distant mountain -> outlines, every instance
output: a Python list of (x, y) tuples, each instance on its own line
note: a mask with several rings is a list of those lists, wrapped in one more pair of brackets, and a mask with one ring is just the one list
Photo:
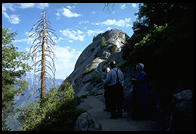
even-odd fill
[[(24, 91), (23, 95), (20, 94), (15, 96), (14, 101), (15, 103), (14, 108), (16, 108), (20, 107), (25, 106), (30, 103), (33, 102), (37, 101), (40, 97), (40, 92), (39, 88), (41, 87), (41, 83), (39, 79), (39, 76), (37, 75), (32, 74), (28, 74), (21, 79), (23, 79), (27, 81), (28, 81), (28, 86), (26, 90)], [(46, 78), (46, 94), (52, 87), (52, 79), (50, 78)], [(59, 87), (60, 85), (63, 81), (63, 79), (56, 79), (56, 87)]]
[[(16, 110), (18, 108), (26, 106), (32, 102), (33, 102), (37, 101), (40, 97), (40, 91), (38, 89), (40, 88), (41, 84), (39, 78), (39, 76), (37, 75), (32, 74), (28, 73), (27, 75), (22, 77), (23, 80), (27, 80), (28, 82), (28, 86), (26, 90), (24, 91), (23, 95), (19, 94), (20, 95), (15, 95), (14, 100), (15, 104), (14, 105), (14, 110)], [(17, 112), (13, 112), (11, 113), (10, 113), (6, 120), (6, 122), (8, 126), (11, 130), (17, 131), (20, 130), (21, 127), (21, 123), (17, 120), (18, 113)], [(48, 78), (46, 78), (46, 93), (51, 89), (52, 85), (52, 79)], [(59, 87), (63, 81), (63, 79), (56, 79), (56, 87)]]

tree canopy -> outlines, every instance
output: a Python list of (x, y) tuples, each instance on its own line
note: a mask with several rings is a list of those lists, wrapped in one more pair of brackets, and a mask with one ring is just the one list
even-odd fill
[(12, 102), (13, 99), (15, 94), (17, 93), (21, 93), (24, 89), (26, 89), (27, 82), (23, 80), (19, 79), (25, 74), (25, 72), (31, 69), (29, 65), (25, 62), (28, 60), (29, 56), (23, 52), (18, 52), (16, 47), (12, 44), (13, 39), (14, 41), (14, 37), (16, 34), (16, 32), (9, 32), (9, 29), (5, 28), (2, 28), (2, 105), (3, 107)]
[(128, 62), (130, 64), (134, 64), (138, 62), (143, 62), (146, 66), (145, 70), (147, 71), (151, 78), (156, 79), (161, 85), (165, 87), (176, 88), (180, 82), (184, 88), (193, 88), (193, 20), (194, 6), (190, 3), (183, 4), (181, 3), (144, 3), (140, 4), (138, 13), (136, 13), (137, 19), (134, 23), (133, 27), (134, 33), (129, 40), (124, 53), (124, 57)]

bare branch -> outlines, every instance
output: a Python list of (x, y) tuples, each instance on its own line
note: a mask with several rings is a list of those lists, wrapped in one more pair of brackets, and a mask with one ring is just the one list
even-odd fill
[[(34, 63), (33, 65), (34, 69), (34, 73), (40, 72), (41, 86), (41, 97), (43, 97), (45, 93), (45, 87), (46, 89), (45, 82), (45, 77), (48, 76), (52, 78), (53, 77), (49, 74), (51, 73), (53, 75), (54, 83), (55, 85), (55, 73), (56, 71), (54, 59), (55, 55), (53, 47), (55, 45), (55, 41), (52, 39), (52, 35), (56, 36), (57, 37), (54, 30), (50, 27), (51, 25), (50, 21), (47, 19), (45, 10), (42, 13), (42, 18), (39, 20), (38, 20), (36, 24), (32, 26), (31, 33), (33, 30), (33, 33), (28, 37), (33, 37), (34, 39), (31, 48), (30, 47), (31, 58)], [(44, 57), (44, 58), (42, 57), (43, 55)]]

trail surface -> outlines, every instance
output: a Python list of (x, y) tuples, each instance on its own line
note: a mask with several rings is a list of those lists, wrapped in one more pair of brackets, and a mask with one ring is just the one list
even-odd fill
[(105, 107), (103, 95), (98, 95), (100, 96), (88, 96), (87, 98), (83, 99), (82, 100), (82, 101), (78, 107), (78, 108), (82, 108), (84, 109), (93, 116), (98, 123), (101, 124), (102, 128), (102, 131), (161, 131), (161, 128), (160, 123), (156, 122), (158, 121), (144, 120), (133, 120), (129, 118), (127, 118), (127, 113), (125, 112), (123, 112), (123, 118), (115, 119), (110, 119), (110, 113), (105, 111), (104, 110)]

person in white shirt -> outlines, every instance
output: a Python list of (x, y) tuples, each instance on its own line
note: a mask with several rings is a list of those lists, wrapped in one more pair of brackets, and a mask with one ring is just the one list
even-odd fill
[(122, 72), (119, 68), (116, 67), (116, 63), (117, 62), (113, 61), (110, 63), (110, 67), (111, 69), (107, 74), (106, 78), (103, 83), (108, 85), (108, 89), (111, 97), (110, 98), (111, 114), (111, 118), (118, 118), (122, 117), (122, 109), (123, 93), (124, 76)]

